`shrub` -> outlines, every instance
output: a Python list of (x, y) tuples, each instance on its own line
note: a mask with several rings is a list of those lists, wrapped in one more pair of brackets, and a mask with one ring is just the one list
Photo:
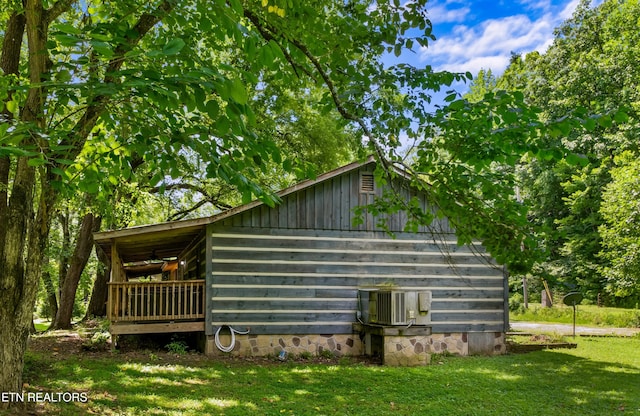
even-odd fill
[(320, 351), (319, 356), (325, 358), (330, 359), (334, 358), (335, 354), (330, 350), (326, 349), (322, 349), (324, 350)]
[(509, 310), (512, 312), (517, 313), (521, 313), (524, 311), (524, 307), (523, 303), (524, 299), (522, 294), (518, 293), (514, 293), (509, 299)]
[(111, 341), (111, 334), (107, 331), (100, 330), (94, 333), (90, 339), (86, 340), (83, 344), (83, 348), (87, 350), (94, 351), (102, 351), (106, 350), (109, 346)]
[(164, 347), (171, 353), (180, 354), (186, 354), (188, 350), (188, 345), (185, 341), (175, 337), (172, 337), (172, 341)]

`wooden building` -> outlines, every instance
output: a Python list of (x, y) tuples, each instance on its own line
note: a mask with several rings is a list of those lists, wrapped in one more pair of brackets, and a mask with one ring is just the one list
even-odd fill
[[(482, 245), (458, 246), (446, 219), (412, 233), (403, 232), (407, 214), (400, 212), (388, 216), (386, 223), (394, 235), (379, 229), (376, 218), (366, 214), (361, 224), (353, 225), (353, 208), (370, 203), (383, 192), (373, 180), (374, 160), (362, 163), (353, 163), (281, 191), (282, 203), (273, 208), (256, 201), (210, 217), (96, 233), (95, 242), (112, 258), (112, 274), (109, 286), (108, 316), (113, 334), (201, 331), (206, 335), (206, 352), (212, 354), (227, 352), (244, 355), (319, 353), (326, 350), (336, 354), (382, 353), (387, 363), (411, 365), (427, 362), (431, 353), (447, 351), (462, 354), (504, 352), (504, 334), (508, 327), (507, 279), (503, 268), (484, 255)], [(414, 293), (422, 306), (406, 306), (397, 322), (370, 321), (369, 312), (376, 313), (370, 292), (389, 292), (410, 302)], [(411, 190), (399, 179), (398, 185), (407, 197), (417, 196), (423, 209), (432, 209), (425, 197)]]

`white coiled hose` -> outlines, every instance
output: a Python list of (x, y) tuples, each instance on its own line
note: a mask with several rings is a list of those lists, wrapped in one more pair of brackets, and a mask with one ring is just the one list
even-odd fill
[[(216, 346), (220, 351), (225, 352), (231, 352), (235, 347), (235, 334), (244, 335), (250, 332), (249, 328), (245, 331), (239, 331), (234, 329), (229, 325), (221, 325), (217, 330), (215, 334), (214, 341)], [(228, 327), (230, 331), (231, 337), (231, 341), (230, 345), (226, 346), (221, 345), (220, 338), (220, 332), (223, 327)]]

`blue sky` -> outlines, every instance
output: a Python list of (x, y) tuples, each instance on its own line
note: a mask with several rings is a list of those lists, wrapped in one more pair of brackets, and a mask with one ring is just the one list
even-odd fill
[(525, 53), (536, 50), (543, 53), (552, 42), (554, 29), (571, 16), (580, 0), (514, 0), (510, 1), (494, 0), (435, 0), (427, 3), (428, 14), (433, 26), (433, 32), (437, 39), (426, 48), (418, 49), (414, 57), (404, 56), (403, 59), (411, 60), (414, 65), (419, 66), (431, 65), (435, 70), (447, 70), (453, 72), (464, 72), (469, 71), (475, 76), (480, 69), (491, 69), (495, 75), (501, 74), (508, 64), (512, 52)]
[[(545, 52), (554, 40), (554, 30), (563, 22), (572, 16), (581, 0), (432, 0), (427, 3), (428, 16), (431, 21), (436, 40), (431, 42), (428, 47), (415, 50), (415, 53), (404, 53), (399, 58), (391, 57), (395, 64), (400, 61), (409, 63), (417, 67), (432, 66), (435, 71), (470, 72), (475, 77), (480, 69), (491, 70), (495, 76), (500, 76), (508, 65), (512, 52), (524, 54), (533, 51)], [(463, 95), (468, 89), (469, 83), (457, 83), (437, 93), (432, 93), (432, 104), (434, 108), (444, 104), (443, 99), (448, 93), (444, 91), (452, 89)], [(603, 0), (592, 0), (592, 4), (599, 4)]]

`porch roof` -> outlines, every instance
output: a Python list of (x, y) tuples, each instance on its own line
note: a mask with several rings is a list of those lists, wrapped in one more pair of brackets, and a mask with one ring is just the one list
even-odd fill
[(100, 232), (94, 234), (94, 242), (99, 247), (110, 257), (113, 246), (117, 245), (118, 252), (123, 263), (139, 262), (154, 259), (162, 259), (176, 257), (203, 231), (207, 224), (211, 222), (211, 218), (201, 218), (192, 220), (178, 221), (134, 227), (118, 230)]

